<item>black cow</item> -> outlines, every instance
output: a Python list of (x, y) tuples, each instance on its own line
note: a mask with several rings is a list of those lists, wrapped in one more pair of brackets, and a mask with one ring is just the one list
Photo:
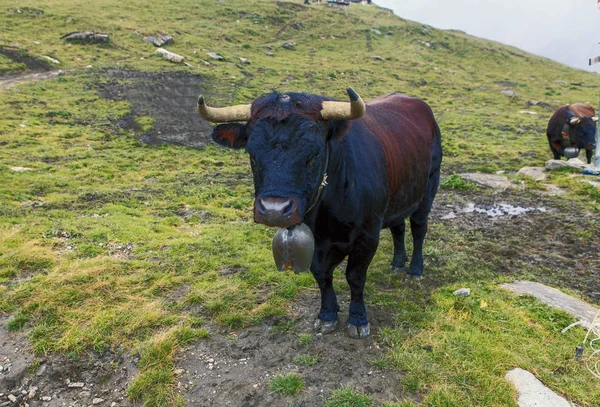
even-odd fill
[(593, 107), (589, 105), (580, 103), (563, 106), (556, 110), (549, 122), (546, 133), (550, 147), (555, 159), (559, 159), (565, 155), (565, 149), (569, 147), (579, 149), (586, 149), (587, 164), (591, 163), (592, 154), (595, 147), (595, 138), (597, 118)]
[(393, 272), (402, 272), (408, 259), (404, 245), (405, 219), (409, 216), (414, 244), (414, 250), (407, 274), (419, 279), (423, 271), (422, 248), (428, 225), (428, 216), (438, 187), (442, 157), (441, 134), (430, 107), (423, 101), (396, 93), (374, 99), (365, 104), (355, 91), (348, 87), (349, 102), (336, 102), (321, 96), (299, 93), (272, 93), (255, 100), (252, 104), (221, 108), (209, 108), (200, 96), (197, 109), (205, 119), (214, 122), (246, 122), (221, 124), (213, 129), (212, 135), (214, 142), (236, 149), (245, 147), (250, 156), (255, 188), (254, 220), (271, 226), (288, 227), (305, 222), (315, 236), (315, 249), (311, 270), (321, 290), (321, 306), (315, 328), (322, 333), (330, 333), (336, 326), (339, 308), (332, 283), (334, 268), (348, 255), (346, 276), (351, 292), (347, 332), (353, 338), (367, 337), (370, 333), (363, 295), (367, 269), (376, 251), (382, 228), (391, 228), (394, 244), (394, 255), (391, 266)]

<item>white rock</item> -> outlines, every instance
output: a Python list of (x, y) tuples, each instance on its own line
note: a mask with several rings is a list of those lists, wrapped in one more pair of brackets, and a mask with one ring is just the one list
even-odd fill
[(518, 407), (573, 407), (566, 399), (558, 395), (548, 388), (531, 373), (519, 368), (515, 368), (507, 373), (505, 378), (516, 387), (518, 395)]
[(542, 181), (546, 179), (547, 175), (544, 168), (542, 167), (522, 167), (518, 172), (518, 174), (521, 174), (529, 177), (536, 181)]
[(556, 289), (537, 282), (523, 281), (516, 281), (512, 283), (501, 284), (502, 287), (521, 295), (525, 294), (534, 296), (540, 301), (546, 304), (564, 311), (582, 320), (582, 327), (589, 328), (598, 309), (580, 300), (570, 296)]
[(461, 288), (453, 292), (453, 295), (457, 296), (466, 297), (470, 295), (470, 288)]
[(10, 394), (9, 393), (8, 398), (9, 400), (14, 403), (18, 400), (17, 399), (14, 395)]
[(73, 383), (69, 383), (68, 386), (70, 388), (82, 388), (86, 385), (82, 382), (71, 382)]
[(511, 187), (511, 183), (509, 179), (505, 176), (489, 174), (479, 173), (462, 173), (458, 175), (460, 175), (463, 179), (485, 186), (498, 190), (504, 190)]
[(103, 402), (105, 400), (101, 398), (94, 398), (92, 402), (93, 405), (99, 404)]
[(51, 62), (58, 65), (59, 63), (60, 65), (60, 61), (58, 61), (58, 60), (48, 56), (42, 56), (42, 58), (46, 59)]
[(17, 172), (21, 172), (30, 171), (34, 169), (27, 167), (23, 167), (17, 166), (15, 167), (10, 167), (9, 166), (10, 170)]
[(52, 397), (50, 396), (44, 396), (40, 398), (43, 400), (41, 401), (51, 401), (52, 399)]

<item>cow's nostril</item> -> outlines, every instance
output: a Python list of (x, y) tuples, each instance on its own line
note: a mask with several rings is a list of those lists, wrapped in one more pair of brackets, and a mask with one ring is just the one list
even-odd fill
[(262, 198), (259, 198), (257, 204), (257, 208), (259, 213), (264, 215), (266, 212), (266, 208)]
[(283, 216), (289, 217), (290, 216), (293, 214), (296, 208), (295, 202), (293, 200), (289, 200), (287, 205), (283, 208)]

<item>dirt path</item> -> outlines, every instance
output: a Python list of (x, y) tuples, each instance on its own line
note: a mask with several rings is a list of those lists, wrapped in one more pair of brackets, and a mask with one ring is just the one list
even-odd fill
[(44, 72), (37, 72), (35, 73), (27, 72), (19, 74), (0, 77), (0, 89), (4, 89), (11, 88), (24, 83), (32, 82), (50, 79), (57, 77), (63, 71), (59, 70)]
[(101, 355), (90, 353), (81, 355), (76, 358), (70, 358), (65, 355), (56, 355), (46, 356), (34, 354), (24, 333), (20, 332), (10, 332), (6, 329), (8, 318), (0, 318), (0, 406), (39, 406), (50, 407), (98, 405), (103, 406), (129, 406), (133, 405), (126, 399), (126, 390), (130, 380), (138, 373), (134, 361), (124, 354), (108, 352)]

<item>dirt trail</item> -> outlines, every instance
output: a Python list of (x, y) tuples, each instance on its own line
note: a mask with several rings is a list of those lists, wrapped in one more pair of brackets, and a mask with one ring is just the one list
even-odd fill
[(57, 77), (63, 71), (57, 70), (56, 71), (42, 72), (30, 73), (32, 72), (27, 72), (19, 74), (0, 77), (0, 89), (4, 89), (11, 88), (24, 83), (32, 82), (50, 79)]
[[(32, 407), (40, 406), (49, 407), (101, 405), (99, 406), (109, 406), (113, 403), (119, 406), (129, 406), (133, 405), (126, 399), (126, 390), (130, 380), (138, 373), (134, 361), (127, 355), (108, 352), (101, 355), (90, 353), (81, 355), (75, 359), (62, 355), (43, 356), (34, 354), (24, 333), (20, 332), (9, 332), (6, 327), (8, 318), (0, 318), (0, 406), (8, 407), (28, 405)], [(10, 396), (15, 397), (13, 403)]]
[[(315, 335), (312, 329), (315, 313), (319, 305), (319, 296), (317, 290), (312, 294), (298, 299), (292, 308), (292, 316), (282, 321), (268, 321), (233, 334), (215, 333), (208, 339), (200, 342), (183, 352), (177, 365), (183, 372), (180, 378), (179, 391), (186, 399), (188, 405), (198, 407), (321, 406), (332, 390), (345, 386), (360, 389), (382, 402), (396, 402), (402, 395), (397, 392), (401, 376), (379, 368), (373, 364), (382, 358), (385, 350), (379, 339), (380, 327), (393, 326), (393, 311), (375, 306), (369, 309), (372, 336), (365, 340), (350, 339), (345, 332), (344, 312), (340, 313), (340, 322), (336, 331), (328, 336)], [(305, 382), (305, 388), (298, 396), (292, 397), (281, 396), (269, 388), (270, 380), (277, 375), (285, 375), (298, 372)], [(307, 355), (317, 358), (313, 366), (303, 366), (295, 357)], [(310, 334), (310, 343), (301, 343), (299, 334)], [(287, 326), (286, 321), (291, 327), (289, 331), (281, 332), (278, 326)], [(340, 301), (340, 306), (344, 311), (349, 306), (346, 302)]]

